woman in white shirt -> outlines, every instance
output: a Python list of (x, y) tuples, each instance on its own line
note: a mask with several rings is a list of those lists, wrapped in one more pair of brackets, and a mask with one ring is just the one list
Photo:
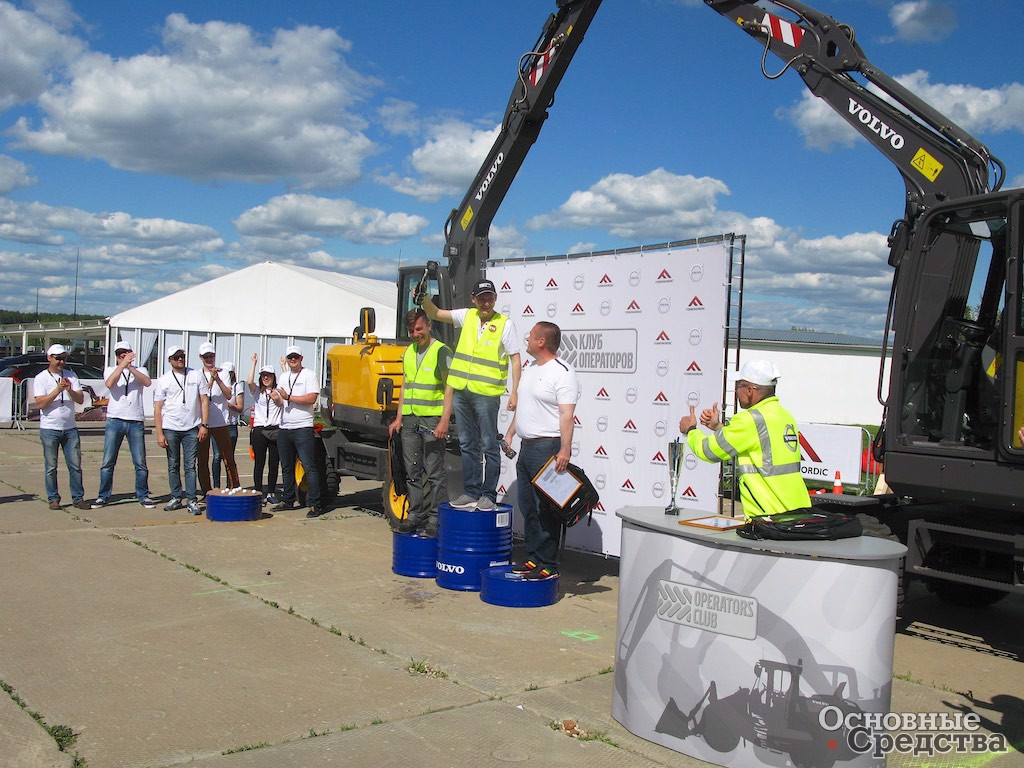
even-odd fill
[[(244, 409), (244, 383), (238, 380), (233, 362), (226, 362), (221, 365), (221, 371), (228, 374), (232, 396), (226, 403), (228, 411), (226, 419), (230, 438), (230, 446), (233, 460), (238, 438), (238, 431), (239, 417)], [(219, 446), (215, 440), (212, 446), (212, 482), (214, 488), (220, 488), (221, 466), (223, 459), (220, 453)]]
[(247, 383), (249, 391), (255, 402), (252, 414), (250, 436), (250, 445), (253, 451), (254, 463), (253, 477), (255, 489), (262, 493), (264, 489), (262, 479), (264, 466), (267, 466), (267, 484), (263, 504), (277, 504), (277, 498), (275, 493), (279, 469), (279, 458), (276, 440), (281, 421), (282, 408), (272, 398), (270, 393), (277, 387), (277, 377), (273, 367), (268, 365), (259, 369), (259, 381), (256, 381), (257, 354), (252, 354), (252, 364)]

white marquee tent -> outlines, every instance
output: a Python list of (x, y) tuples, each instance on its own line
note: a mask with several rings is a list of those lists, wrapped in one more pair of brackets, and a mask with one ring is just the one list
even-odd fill
[(395, 334), (396, 290), (393, 282), (265, 261), (111, 316), (106, 347), (109, 362), (114, 343), (119, 339), (128, 340), (153, 376), (166, 371), (165, 350), (174, 344), (187, 350), (189, 366), (199, 366), (198, 347), (208, 340), (216, 345), (218, 362), (234, 362), (242, 380), (248, 375), (253, 352), (259, 356), (260, 364), (276, 365), (289, 344), (302, 347), (305, 365), (315, 369), (322, 381), (325, 352), (334, 344), (350, 342), (362, 307), (372, 307), (376, 315), (378, 337), (393, 338)]

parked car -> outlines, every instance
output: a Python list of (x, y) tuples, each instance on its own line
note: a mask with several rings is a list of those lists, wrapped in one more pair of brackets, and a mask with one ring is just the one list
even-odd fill
[[(33, 378), (48, 367), (48, 360), (46, 355), (42, 353), (30, 353), (0, 358), (0, 377), (12, 377), (16, 383)], [(80, 379), (104, 379), (103, 371), (95, 366), (88, 365), (82, 362), (69, 359), (65, 364), (65, 370), (71, 371)]]

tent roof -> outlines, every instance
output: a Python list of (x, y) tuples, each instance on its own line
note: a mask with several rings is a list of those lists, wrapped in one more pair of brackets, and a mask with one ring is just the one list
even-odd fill
[(396, 289), (393, 282), (265, 261), (125, 311), (109, 318), (112, 327), (162, 329), (264, 335), (319, 337), (348, 337), (359, 323), (358, 311), (362, 306), (375, 309), (378, 335), (386, 338), (395, 336)]

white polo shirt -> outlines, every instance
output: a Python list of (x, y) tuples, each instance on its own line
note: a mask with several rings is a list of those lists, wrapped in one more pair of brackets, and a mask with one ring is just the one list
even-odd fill
[[(75, 403), (69, 392), (62, 392), (46, 408), (40, 409), (40, 429), (59, 430), (63, 431), (78, 428), (75, 419)], [(53, 374), (48, 370), (44, 370), (34, 378), (33, 389), (33, 396), (45, 396), (57, 389), (60, 378), (68, 378), (72, 390), (80, 391), (81, 387), (77, 378), (74, 373), (67, 371), (62, 374)]]
[(573, 367), (559, 358), (553, 358), (542, 365), (532, 362), (523, 369), (519, 387), (519, 399), (515, 416), (517, 434), (522, 438), (560, 437), (560, 427), (559, 406), (578, 403), (580, 388), (578, 377)]
[[(143, 391), (144, 387), (131, 372), (125, 369), (118, 378), (113, 387), (108, 388), (109, 394), (109, 399), (106, 411), (108, 418), (116, 418), (129, 421), (144, 421)], [(116, 366), (108, 366), (104, 371), (105, 381), (116, 370)], [(140, 372), (148, 376), (148, 371), (143, 367), (136, 367)]]
[(188, 368), (184, 374), (178, 374), (172, 368), (154, 382), (154, 401), (163, 403), (161, 428), (174, 431), (188, 431), (199, 426), (201, 422), (201, 410), (199, 394), (201, 375), (198, 371)]

